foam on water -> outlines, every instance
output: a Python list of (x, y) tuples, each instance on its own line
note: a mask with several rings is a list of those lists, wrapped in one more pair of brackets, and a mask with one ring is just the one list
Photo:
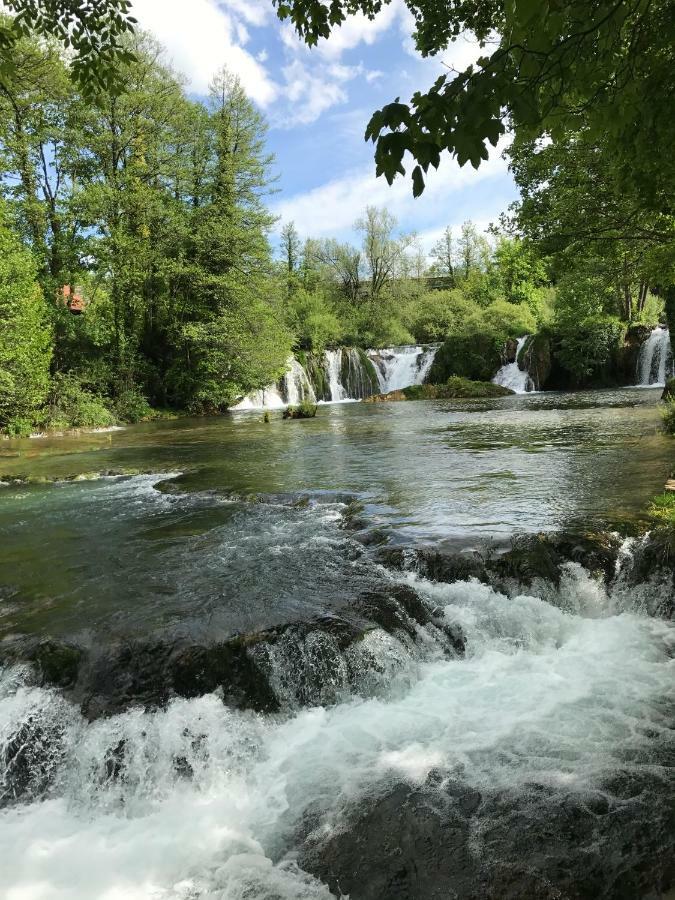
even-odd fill
[[(673, 698), (672, 624), (627, 612), (612, 612), (611, 600), (583, 570), (571, 566), (558, 590), (545, 599), (534, 592), (507, 597), (478, 582), (435, 584), (410, 575), (405, 577), (453, 624), (461, 625), (467, 637), (466, 659), (418, 658), (392, 690), (326, 707), (306, 708), (286, 717), (267, 717), (227, 709), (216, 695), (172, 702), (164, 711), (135, 711), (87, 724), (56, 692), (28, 686), (21, 672), (5, 673), (0, 699), (4, 742), (28, 719), (50, 749), (46, 798), (5, 809), (0, 815), (0, 856), (3, 860), (3, 889), (6, 900), (186, 900), (196, 898), (301, 898), (326, 900), (331, 894), (284, 855), (305, 814), (321, 810), (320, 826), (325, 832), (336, 826), (344, 806), (401, 778), (420, 783), (432, 769), (443, 768), (477, 787), (514, 788), (536, 782), (575, 792), (600, 788), (604, 777), (627, 763), (657, 766), (649, 748), (668, 737), (662, 710)], [(368, 654), (389, 666), (395, 639), (369, 636)]]

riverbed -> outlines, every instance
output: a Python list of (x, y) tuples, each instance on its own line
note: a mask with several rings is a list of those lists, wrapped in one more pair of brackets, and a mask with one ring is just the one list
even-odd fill
[[(0, 696), (4, 807), (0, 814), (1, 895), (13, 900), (151, 900), (318, 898), (546, 897), (659, 897), (672, 869), (673, 629), (670, 620), (646, 614), (633, 591), (572, 560), (561, 563), (560, 579), (504, 586), (469, 577), (445, 581), (404, 562), (425, 547), (487, 559), (529, 534), (614, 533), (617, 570), (645, 523), (645, 506), (672, 469), (672, 443), (659, 431), (658, 391), (629, 390), (517, 396), (494, 400), (323, 405), (313, 420), (264, 422), (259, 412), (144, 424), (113, 432), (41, 437), (0, 443), (0, 639), (5, 661)], [(138, 672), (158, 665), (146, 661), (175, 647), (206, 648), (235, 640), (249, 664), (266, 673), (265, 694), (228, 696), (228, 688), (150, 693)], [(31, 660), (50, 641), (86, 657), (87, 696), (74, 694), (71, 682), (36, 678)], [(396, 598), (400, 628), (377, 618), (378, 597)], [(110, 677), (113, 656), (115, 679), (129, 678), (110, 703), (98, 681)], [(639, 594), (673, 591), (662, 581)]]

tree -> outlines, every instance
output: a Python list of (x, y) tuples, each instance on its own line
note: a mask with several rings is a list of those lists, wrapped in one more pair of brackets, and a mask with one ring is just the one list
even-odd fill
[(266, 123), (246, 94), (238, 79), (224, 67), (211, 82), (210, 96), (211, 155), (202, 188), (203, 197), (191, 216), (191, 256), (186, 272), (190, 303), (178, 332), (179, 351), (168, 376), (175, 401), (206, 409), (219, 409), (255, 388), (270, 382), (282, 373), (291, 347), (291, 334), (285, 329), (267, 288), (272, 265), (268, 234), (274, 222), (263, 201), (271, 183), (272, 158), (265, 150)]
[(89, 95), (99, 89), (110, 91), (117, 87), (116, 67), (119, 62), (129, 62), (132, 56), (123, 39), (132, 31), (136, 20), (129, 14), (132, 0), (25, 0), (4, 0), (4, 8), (13, 15), (0, 19), (0, 86), (8, 79), (13, 80), (16, 74), (16, 49), (22, 39), (31, 36), (49, 39), (54, 38), (72, 51), (71, 72), (78, 86)]
[(590, 286), (590, 278), (594, 283), (593, 291), (598, 298), (607, 295), (613, 299), (602, 308), (628, 321), (640, 316), (646, 304), (649, 288), (669, 281), (667, 259), (675, 263), (675, 219), (670, 215), (643, 209), (641, 197), (627, 185), (606, 140), (595, 138), (586, 129), (551, 142), (516, 140), (510, 150), (511, 168), (521, 193), (521, 199), (512, 206), (511, 218), (504, 223), (514, 232), (523, 234), (539, 253), (550, 258), (554, 276), (569, 285), (571, 275), (577, 270), (582, 281)]
[[(405, 175), (404, 157), (409, 153), (417, 163), (412, 170), (413, 193), (421, 194), (429, 166), (438, 167), (444, 150), (477, 168), (509, 126), (522, 136), (551, 135), (555, 140), (585, 124), (595, 137), (607, 137), (626, 181), (641, 191), (643, 208), (671, 211), (674, 164), (675, 119), (671, 114), (675, 25), (671, 0), (635, 0), (629, 3), (610, 0), (504, 3), (497, 0), (440, 3), (429, 0), (405, 0), (415, 22), (414, 40), (423, 56), (438, 56), (465, 30), (473, 33), (484, 52), (475, 66), (442, 75), (427, 91), (415, 93), (409, 104), (397, 100), (372, 115), (365, 136), (375, 142), (377, 170), (391, 183), (397, 174)], [(357, 12), (372, 18), (391, 0), (333, 0), (329, 5), (309, 0), (274, 0), (280, 19), (290, 19), (299, 35), (311, 46)]]
[(301, 252), (301, 245), (300, 238), (293, 221), (290, 221), (283, 226), (281, 233), (281, 248), (287, 271), (289, 276), (294, 274), (298, 268), (300, 262)]
[(414, 240), (413, 236), (405, 236), (395, 237), (394, 233), (397, 223), (395, 218), (387, 209), (368, 206), (365, 211), (364, 216), (355, 222), (355, 229), (362, 234), (363, 259), (369, 284), (369, 294), (371, 301), (379, 302), (385, 289), (394, 278), (408, 248)]
[(447, 226), (444, 231), (442, 236), (434, 245), (431, 251), (431, 255), (435, 260), (433, 268), (434, 273), (449, 279), (450, 287), (454, 284), (455, 264), (455, 257), (453, 233), (451, 227)]
[(0, 206), (0, 428), (22, 432), (29, 430), (38, 410), (46, 398), (49, 385), (49, 369), (51, 353), (51, 333), (33, 261), (30, 255), (8, 228), (6, 208)]

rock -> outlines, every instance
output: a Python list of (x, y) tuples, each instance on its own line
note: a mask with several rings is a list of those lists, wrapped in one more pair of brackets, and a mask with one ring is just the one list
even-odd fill
[(675, 400), (675, 378), (671, 378), (667, 380), (661, 399), (664, 401), (670, 401)]
[(36, 643), (21, 640), (4, 648), (4, 661), (15, 663), (28, 660), (33, 662), (39, 685), (60, 687), (67, 698), (77, 704), (88, 720), (117, 713), (136, 705), (148, 708), (163, 706), (174, 697), (191, 698), (218, 691), (229, 707), (273, 713), (289, 702), (292, 706), (334, 703), (345, 693), (361, 691), (357, 673), (351, 672), (347, 658), (366, 633), (378, 628), (393, 636), (403, 638), (402, 652), (412, 653), (421, 628), (429, 628), (431, 638), (450, 656), (464, 652), (464, 637), (460, 630), (435, 619), (425, 601), (409, 586), (385, 582), (348, 600), (338, 614), (324, 615), (306, 622), (291, 622), (258, 632), (234, 635), (226, 639), (200, 642), (169, 634), (132, 640), (102, 640), (90, 647), (79, 647), (53, 640)]
[(647, 772), (627, 779), (618, 776), (596, 791), (566, 793), (539, 785), (528, 785), (514, 791), (477, 790), (441, 771), (432, 771), (422, 787), (400, 782), (382, 790), (378, 796), (350, 808), (327, 829), (318, 828), (300, 844), (299, 865), (326, 882), (337, 897), (347, 895), (353, 900), (449, 900), (631, 900), (660, 897), (675, 877), (675, 794), (672, 781)]
[(550, 378), (553, 366), (551, 342), (550, 336), (545, 332), (532, 335), (526, 342), (521, 353), (519, 363), (521, 368), (528, 372), (534, 385), (535, 390), (545, 390)]

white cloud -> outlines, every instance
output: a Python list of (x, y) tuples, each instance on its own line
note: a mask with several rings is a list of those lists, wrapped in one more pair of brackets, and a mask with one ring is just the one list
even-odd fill
[(316, 46), (317, 53), (328, 59), (339, 59), (344, 52), (353, 49), (362, 43), (366, 45), (372, 45), (402, 17), (409, 15), (403, 0), (393, 0), (372, 19), (359, 12), (349, 17), (339, 28), (335, 28), (327, 39), (321, 39)]
[(256, 26), (266, 22), (266, 11), (260, 3), (247, 0), (226, 0), (223, 6), (212, 0), (191, 0), (189, 7), (181, 0), (134, 0), (133, 12), (142, 27), (152, 32), (165, 47), (176, 68), (187, 76), (191, 90), (199, 94), (206, 94), (209, 83), (216, 71), (225, 65), (238, 76), (250, 97), (265, 108), (278, 96), (278, 87), (270, 78), (264, 66), (241, 45), (249, 40), (245, 23)]
[[(405, 222), (422, 219), (447, 222), (452, 219), (453, 201), (483, 180), (507, 177), (507, 163), (500, 157), (505, 145), (501, 144), (476, 171), (469, 164), (461, 168), (455, 161), (448, 158), (443, 159), (439, 172), (430, 174), (428, 190), (418, 199), (412, 198), (411, 185), (408, 178), (397, 178), (390, 187), (384, 178), (376, 178), (372, 169), (354, 171), (303, 194), (298, 195), (277, 203), (274, 212), (284, 221), (293, 220), (301, 235), (317, 237), (335, 235), (349, 230), (366, 205), (387, 206), (405, 228)], [(500, 211), (491, 209), (484, 214), (477, 208), (473, 218), (483, 219)], [(432, 229), (425, 233), (425, 246)]]
[(278, 112), (271, 122), (278, 127), (290, 127), (300, 124), (307, 124), (313, 122), (326, 110), (338, 103), (346, 102), (347, 95), (340, 81), (329, 77), (323, 77), (321, 73), (316, 74), (297, 58), (282, 70), (285, 81), (284, 95), (290, 103), (290, 109)]

